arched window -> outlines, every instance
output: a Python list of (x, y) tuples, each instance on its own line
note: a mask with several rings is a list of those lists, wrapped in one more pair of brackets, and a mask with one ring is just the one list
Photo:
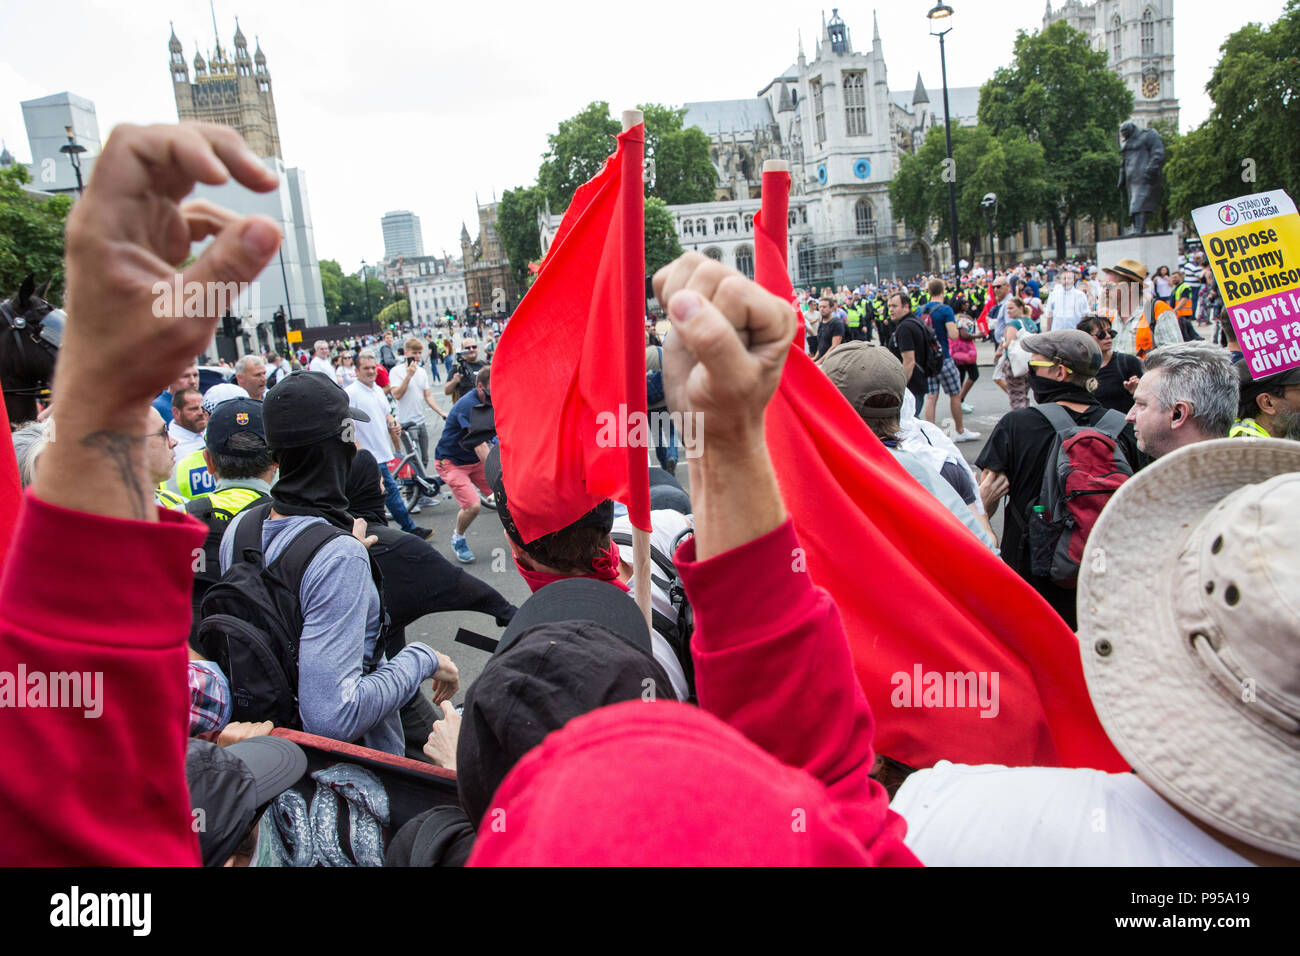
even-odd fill
[(807, 216), (807, 207), (799, 207), (800, 218), (801, 224), (806, 225), (808, 221)]
[(753, 214), (745, 214), (743, 218), (743, 230), (748, 233), (753, 231), (753, 221), (754, 217)]
[(703, 236), (707, 234), (707, 221), (702, 218), (696, 221), (696, 231), (699, 235)]
[(843, 76), (847, 135), (865, 135), (867, 131), (865, 86), (864, 72), (845, 72)]
[(1148, 7), (1143, 13), (1140, 30), (1141, 46), (1141, 55), (1145, 57), (1154, 55), (1155, 33), (1154, 12)]
[(684, 221), (683, 226), (684, 234), (690, 236), (694, 236), (694, 226), (692, 220), (688, 219)]
[(710, 247), (705, 250), (705, 256), (720, 262), (722, 258), (721, 250), (716, 247)]
[(806, 282), (812, 277), (813, 265), (813, 251), (811, 242), (805, 238), (799, 242), (797, 248), (797, 256), (800, 281)]
[(737, 231), (737, 218), (733, 215), (727, 217), (727, 227), (728, 231), (735, 232)]
[(748, 278), (752, 279), (754, 276), (754, 256), (752, 247), (745, 245), (741, 245), (735, 250), (736, 264), (736, 268)]
[(1117, 64), (1122, 58), (1122, 23), (1119, 16), (1115, 15), (1111, 22), (1111, 31), (1112, 65)]
[(798, 221), (798, 214), (795, 209), (791, 209), (788, 214), (788, 226), (792, 227), (796, 225)]
[(867, 200), (861, 199), (855, 206), (855, 219), (856, 235), (868, 237), (875, 235), (875, 228), (874, 215), (871, 207)]
[(714, 230), (714, 234), (720, 234), (723, 230), (724, 222), (723, 217), (719, 216), (714, 218), (713, 222)]

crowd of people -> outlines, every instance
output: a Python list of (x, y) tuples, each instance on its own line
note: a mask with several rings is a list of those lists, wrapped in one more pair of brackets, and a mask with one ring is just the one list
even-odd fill
[[(506, 468), (492, 422), (494, 328), (431, 328), (313, 344), (310, 354), (240, 357), (230, 378), (199, 391), (200, 361), (218, 318), (154, 318), (149, 289), (188, 257), (189, 239), (216, 238), (185, 274), (196, 281), (253, 278), (272, 260), (281, 237), (267, 218), (189, 212), (176, 185), (231, 177), (257, 191), (276, 181), (228, 128), (185, 126), (118, 129), (108, 141), (67, 227), (68, 320), (49, 414), (13, 432), (24, 497), (0, 592), (0, 671), (102, 673), (103, 716), (36, 706), (6, 711), (0, 742), (7, 769), (0, 787), (0, 860), (12, 864), (248, 864), (274, 821), (266, 811), (307, 769), (300, 747), (268, 733), (280, 726), (454, 769), (458, 799), (388, 835), (388, 865), (530, 864), (1276, 865), (1300, 860), (1300, 622), (1294, 597), (1300, 593), (1300, 369), (1253, 377), (1198, 252), (1173, 271), (1135, 261), (1062, 263), (799, 293), (796, 308), (720, 263), (691, 252), (658, 271), (652, 284), (669, 332), (646, 322), (647, 407), (701, 417), (683, 483), (671, 423), (657, 437), (651, 483), (651, 608), (638, 608), (632, 524), (624, 506), (607, 499), (564, 528), (527, 541), (511, 519), (511, 497), (555, 479)], [(1091, 706), (1131, 773), (1067, 767), (907, 766), (873, 748), (874, 724), (835, 600), (792, 556), (802, 551), (765, 435), (765, 414), (799, 334), (822, 372), (901, 469), (1036, 591), (1076, 635)], [(530, 597), (518, 607), (442, 555), (412, 521), (389, 466), (404, 453), (429, 466), (428, 416), (443, 420), (432, 466), (459, 508), (450, 548), (460, 564), (475, 561), (464, 534), (490, 501)], [(458, 665), (404, 630), (425, 614), (475, 610), (505, 629), (489, 661), (462, 696)], [(982, 342), (994, 345), (994, 377), (1010, 400), (972, 467), (957, 446), (982, 437), (964, 424)], [(888, 557), (857, 553), (851, 540), (842, 549), (875, 582), (895, 580)], [(923, 557), (927, 577), (966, 574), (938, 554)], [(950, 435), (935, 423), (941, 391), (954, 424)], [(194, 810), (212, 811), (204, 832), (190, 827)]]

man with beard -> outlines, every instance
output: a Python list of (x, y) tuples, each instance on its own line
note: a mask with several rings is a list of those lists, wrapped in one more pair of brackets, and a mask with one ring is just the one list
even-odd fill
[(1240, 387), (1239, 417), (1230, 430), (1229, 437), (1268, 437), (1300, 440), (1300, 368), (1295, 368), (1259, 379), (1251, 379), (1247, 362), (1240, 362), (1235, 365)]
[(175, 394), (172, 401), (173, 415), (168, 427), (169, 434), (176, 442), (175, 456), (178, 461), (193, 452), (202, 450), (205, 443), (204, 432), (209, 416), (208, 412), (203, 406), (203, 397), (197, 389), (185, 388)]
[[(1075, 591), (1033, 574), (1027, 529), (1030, 508), (1038, 501), (1045, 468), (1055, 464), (1048, 459), (1055, 442), (1056, 430), (1045, 413), (1032, 406), (1011, 411), (999, 421), (975, 463), (982, 470), (979, 489), (988, 515), (992, 519), (1004, 495), (1009, 499), (1001, 544), (1002, 558), (1051, 604), (1072, 629), (1077, 629)], [(1090, 389), (1101, 366), (1101, 350), (1093, 337), (1075, 328), (1022, 337), (1023, 345), (1032, 355), (1028, 379), (1037, 404), (1054, 403), (1066, 411), (1077, 425), (1097, 427), (1105, 417), (1120, 414), (1097, 403)], [(1134, 470), (1138, 464), (1138, 450), (1132, 428), (1123, 426), (1116, 443)]]
[(220, 554), (223, 575), (235, 560), (235, 542), (245, 521), (258, 522), (264, 564), (274, 562), (299, 535), (317, 525), (331, 524), (338, 532), (318, 547), (305, 568), (297, 593), (303, 622), (299, 640), (297, 700), (302, 730), (398, 755), (405, 752), (399, 709), (429, 676), (435, 679), (435, 695), (452, 696), (459, 682), (455, 665), (424, 644), (412, 643), (389, 659), (379, 645), (382, 621), (381, 604), (365, 543), (353, 535), (354, 519), (348, 512), (347, 481), (356, 450), (353, 421), (368, 422), (367, 414), (349, 406), (347, 393), (327, 378), (299, 370), (268, 392), (263, 408), (264, 435), (279, 464), (279, 479), (271, 490), (271, 502), (239, 512), (222, 538)]

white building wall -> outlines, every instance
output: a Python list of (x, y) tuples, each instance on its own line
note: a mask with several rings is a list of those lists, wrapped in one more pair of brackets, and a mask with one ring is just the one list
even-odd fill
[(47, 192), (75, 191), (77, 187), (76, 175), (69, 156), (60, 152), (60, 148), (67, 144), (66, 126), (71, 126), (78, 144), (87, 149), (80, 156), (83, 182), (88, 184), (95, 160), (102, 149), (94, 101), (66, 91), (21, 103), (32, 159), (29, 169), (33, 186)]

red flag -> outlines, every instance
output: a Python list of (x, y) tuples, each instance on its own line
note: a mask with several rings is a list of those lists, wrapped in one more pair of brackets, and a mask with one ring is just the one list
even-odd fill
[[(766, 436), (784, 500), (798, 534), (808, 573), (834, 597), (843, 618), (857, 673), (876, 720), (875, 750), (914, 767), (926, 767), (944, 758), (958, 763), (1089, 767), (1113, 772), (1128, 769), (1098, 722), (1083, 679), (1077, 638), (1042, 598), (906, 473), (808, 355), (792, 347), (779, 387), (766, 413)], [(755, 272), (773, 294), (786, 296), (783, 267), (777, 275)], [(765, 174), (763, 204), (767, 209), (769, 180)]]
[[(644, 206), (642, 179), (644, 124), (639, 124), (619, 135), (617, 149), (599, 173), (577, 190), (535, 280), (503, 332), (495, 354), (492, 387), (497, 432), (501, 442), (502, 467), (509, 489), (511, 514), (525, 542), (567, 526), (608, 497), (625, 503), (634, 526), (649, 531), (648, 436), (645, 377)], [(527, 476), (510, 484), (510, 476)]]
[[(787, 244), (788, 200), (791, 178), (789, 172), (764, 170), (762, 174), (762, 188), (761, 209), (754, 217), (753, 226), (754, 232), (755, 280), (767, 290), (796, 304), (796, 296), (788, 273)], [(799, 326), (793, 343), (801, 351), (807, 347), (802, 312), (796, 308), (799, 313)]]
[[(15, 531), (22, 495), (13, 441), (0, 442), (0, 566), (2, 566)], [(0, 422), (8, 423), (8, 417), (2, 394), (0, 397)]]

